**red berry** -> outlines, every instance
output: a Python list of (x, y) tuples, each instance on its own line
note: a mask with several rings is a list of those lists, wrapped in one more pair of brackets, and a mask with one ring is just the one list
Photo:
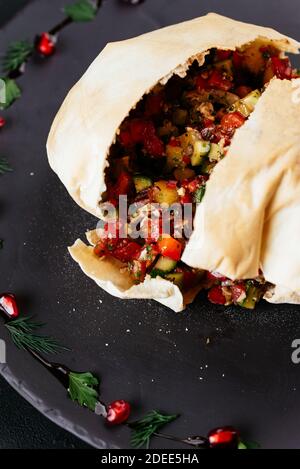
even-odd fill
[(127, 421), (130, 415), (131, 409), (131, 407), (129, 403), (123, 400), (116, 400), (109, 405), (107, 411), (107, 415), (106, 419), (109, 424), (112, 425), (119, 425)]
[(209, 444), (211, 449), (237, 449), (239, 441), (239, 434), (235, 428), (229, 426), (228, 427), (218, 428), (211, 431), (208, 435)]
[(210, 302), (214, 304), (225, 305), (226, 303), (226, 298), (223, 293), (222, 288), (221, 286), (216, 286), (211, 288), (208, 294), (208, 298)]
[(0, 129), (4, 127), (6, 124), (6, 120), (2, 117), (0, 117)]
[(19, 312), (15, 297), (13, 294), (8, 293), (4, 293), (0, 295), (0, 310), (5, 313), (7, 317), (11, 318), (15, 318), (19, 316)]
[(36, 48), (37, 50), (42, 56), (47, 57), (53, 55), (55, 51), (55, 48), (56, 38), (48, 33), (43, 33), (37, 38), (36, 43)]

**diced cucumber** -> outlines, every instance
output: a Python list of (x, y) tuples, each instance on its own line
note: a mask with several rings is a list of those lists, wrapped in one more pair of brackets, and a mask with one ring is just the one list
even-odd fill
[(256, 304), (260, 297), (260, 293), (258, 288), (252, 284), (249, 284), (247, 288), (247, 295), (246, 299), (241, 302), (240, 305), (241, 306), (247, 309), (254, 309), (256, 305)]
[(196, 166), (200, 165), (202, 161), (204, 156), (205, 156), (209, 153), (211, 149), (211, 145), (210, 142), (203, 141), (199, 140), (201, 141), (196, 141), (194, 144), (194, 150), (191, 158), (191, 162), (192, 166)]
[(261, 94), (259, 90), (254, 90), (242, 99), (241, 99), (232, 105), (229, 110), (231, 112), (238, 112), (247, 118), (253, 111), (258, 101), (261, 96)]
[(177, 264), (177, 262), (172, 259), (168, 257), (160, 256), (153, 269), (150, 276), (154, 277), (159, 276), (163, 276), (163, 277), (167, 274), (168, 274), (174, 270)]
[(211, 174), (215, 166), (215, 162), (210, 162), (210, 160), (206, 157), (205, 157), (201, 165), (201, 173), (208, 174), (208, 175)]
[(164, 276), (165, 279), (168, 280), (176, 285), (181, 289), (183, 289), (184, 279), (184, 273), (182, 272), (172, 272), (174, 273), (170, 273)]
[(210, 161), (218, 161), (223, 157), (223, 153), (222, 149), (218, 144), (212, 143), (211, 146), (210, 153), (209, 151), (208, 157)]
[(135, 175), (134, 177), (134, 181), (135, 187), (137, 192), (140, 192), (149, 188), (153, 185), (153, 181), (148, 177), (141, 175)]
[(206, 185), (203, 185), (197, 189), (193, 195), (193, 202), (196, 203), (201, 203), (205, 194), (206, 189)]
[(261, 96), (261, 94), (259, 90), (255, 90), (250, 93), (244, 98), (243, 97), (242, 102), (246, 105), (250, 112), (252, 112), (255, 108), (256, 105), (258, 101)]

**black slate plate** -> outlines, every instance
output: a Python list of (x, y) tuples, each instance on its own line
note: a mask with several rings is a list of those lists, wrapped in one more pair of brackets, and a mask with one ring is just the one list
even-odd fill
[[(203, 433), (217, 425), (232, 424), (241, 429), (245, 435), (260, 442), (263, 448), (300, 448), (298, 426), (300, 407), (297, 391), (300, 386), (300, 370), (291, 361), (291, 342), (300, 335), (300, 308), (291, 305), (271, 306), (263, 302), (254, 313), (232, 308), (213, 307), (202, 295), (185, 313), (177, 315), (156, 303), (148, 301), (122, 302), (109, 296), (83, 275), (67, 254), (66, 248), (88, 228), (94, 227), (95, 219), (75, 205), (48, 166), (45, 151), (45, 142), (51, 122), (65, 94), (81, 75), (106, 42), (126, 38), (162, 26), (214, 11), (243, 20), (272, 26), (299, 40), (300, 20), (298, 1), (243, 1), (149, 0), (139, 7), (120, 7), (117, 1), (106, 1), (94, 23), (73, 25), (63, 32), (56, 55), (48, 61), (30, 64), (20, 83), (24, 91), (22, 98), (7, 113), (9, 124), (1, 136), (1, 153), (8, 157), (15, 171), (1, 179), (0, 193), (1, 207), (1, 237), (5, 237), (5, 246), (1, 253), (0, 290), (12, 290), (20, 298), (23, 310), (47, 323), (46, 332), (55, 336), (74, 351), (58, 357), (68, 366), (79, 371), (91, 370), (102, 377), (102, 396), (107, 401), (123, 397), (134, 404), (134, 417), (154, 408), (183, 416), (167, 430), (182, 436)], [(1, 366), (1, 373), (17, 391), (49, 418), (98, 448), (129, 447), (129, 434), (126, 428), (107, 429), (95, 415), (73, 404), (60, 384), (25, 353), (16, 350), (7, 339), (7, 365)], [(60, 11), (65, 0), (35, 1), (19, 14), (1, 33), (1, 49), (12, 40), (32, 36), (34, 32), (46, 30), (61, 19)], [(153, 447), (172, 447), (171, 443), (155, 441)], [(8, 339), (4, 328), (0, 324), (0, 338)], [(211, 337), (211, 345), (206, 345), (206, 337)]]

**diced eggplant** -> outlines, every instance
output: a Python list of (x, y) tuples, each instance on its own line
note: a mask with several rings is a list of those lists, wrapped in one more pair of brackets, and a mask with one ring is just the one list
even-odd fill
[(179, 168), (174, 171), (174, 176), (176, 180), (180, 182), (186, 179), (190, 179), (195, 178), (196, 174), (195, 171), (189, 168), (179, 169)]
[(149, 177), (141, 175), (137, 175), (135, 176), (134, 177), (134, 182), (136, 190), (138, 193), (143, 191), (149, 188), (153, 185), (153, 181)]
[(165, 203), (163, 204), (171, 205), (179, 201), (179, 196), (177, 190), (177, 188), (170, 185), (167, 181), (162, 180), (157, 182), (154, 185), (153, 196), (154, 202), (161, 204)]
[(180, 108), (174, 111), (172, 118), (173, 124), (177, 126), (184, 126), (186, 123), (188, 116), (188, 111), (184, 109), (180, 109)]

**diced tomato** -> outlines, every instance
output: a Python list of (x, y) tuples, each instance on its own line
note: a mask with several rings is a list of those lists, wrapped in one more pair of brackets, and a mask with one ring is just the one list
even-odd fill
[(214, 286), (209, 290), (208, 297), (209, 301), (214, 304), (225, 305), (226, 303), (226, 299), (223, 293), (222, 288), (221, 286)]
[(206, 274), (206, 278), (211, 281), (218, 282), (226, 281), (227, 279), (228, 278), (217, 272), (207, 272)]
[(167, 181), (167, 187), (171, 189), (176, 189), (177, 187), (177, 181), (175, 181), (169, 180), (171, 181)]
[(186, 155), (183, 155), (182, 159), (183, 163), (186, 163), (184, 164), (189, 165), (191, 162), (191, 158), (190, 156), (185, 154)]
[(190, 194), (193, 194), (200, 186), (204, 185), (207, 180), (207, 177), (202, 175), (201, 175), (194, 179), (187, 179), (183, 181), (182, 182), (182, 187), (187, 190)]
[(129, 263), (128, 267), (130, 272), (134, 278), (137, 283), (143, 282), (145, 278), (147, 266), (145, 261), (132, 260), (134, 261), (130, 262)]
[(122, 262), (129, 262), (135, 260), (137, 260), (140, 255), (142, 248), (139, 244), (135, 242), (128, 239), (120, 239), (117, 245), (111, 253), (111, 255)]
[(180, 202), (181, 204), (185, 204), (192, 203), (193, 201), (192, 195), (188, 193), (184, 194), (186, 195), (180, 197)]
[(132, 176), (128, 173), (124, 171), (122, 172), (121, 172), (118, 178), (116, 183), (109, 187), (108, 191), (108, 195), (109, 201), (115, 205), (119, 204), (118, 203), (118, 199), (120, 195), (125, 195), (130, 193), (134, 186)]
[(162, 237), (158, 242), (158, 247), (160, 252), (162, 256), (166, 257), (170, 257), (172, 259), (176, 261), (179, 261), (181, 257), (182, 249), (182, 244), (177, 240), (170, 236), (166, 236), (168, 237)]
[(244, 98), (246, 96), (250, 93), (252, 92), (252, 88), (251, 88), (247, 86), (239, 86), (239, 87), (235, 89), (235, 94), (237, 94), (240, 98)]
[(289, 59), (289, 58), (280, 59), (279, 57), (272, 56), (271, 58), (273, 70), (276, 76), (280, 79), (286, 79), (290, 80), (292, 77), (292, 72), (293, 74), (291, 63)]
[(144, 134), (143, 142), (146, 152), (153, 156), (158, 156), (156, 157), (163, 156), (165, 152), (165, 150), (164, 145), (162, 141), (156, 134), (156, 130), (152, 122), (147, 127)]
[(225, 91), (229, 91), (232, 87), (232, 82), (224, 77), (222, 73), (218, 70), (214, 70), (208, 80), (208, 84), (210, 88), (214, 88), (219, 89)]
[(181, 143), (179, 139), (175, 137), (171, 137), (170, 142), (169, 140), (169, 145), (173, 147), (180, 147), (181, 145)]
[(221, 50), (221, 49), (216, 51), (216, 59), (219, 61), (223, 61), (227, 60), (231, 57), (232, 53), (232, 51), (230, 50)]
[(232, 298), (233, 302), (236, 303), (240, 302), (241, 301), (246, 298), (246, 288), (243, 282), (238, 284), (235, 284), (231, 286)]
[(157, 115), (161, 112), (164, 102), (164, 98), (162, 93), (157, 93), (159, 94), (154, 94), (150, 95), (146, 98), (145, 111), (145, 115), (148, 117), (152, 117)]
[(200, 74), (196, 79), (196, 87), (198, 92), (202, 92), (200, 91), (207, 89), (208, 85), (207, 79), (203, 78)]
[(236, 70), (237, 69), (241, 69), (239, 68), (243, 67), (244, 58), (241, 54), (236, 51), (234, 51), (233, 54), (233, 64)]
[(241, 114), (237, 112), (235, 112), (231, 113), (225, 114), (221, 121), (221, 127), (226, 131), (228, 131), (241, 127), (244, 123), (246, 119)]
[(132, 137), (132, 136), (129, 130), (124, 130), (120, 132), (119, 138), (121, 145), (125, 146), (123, 147), (128, 147), (133, 144)]

